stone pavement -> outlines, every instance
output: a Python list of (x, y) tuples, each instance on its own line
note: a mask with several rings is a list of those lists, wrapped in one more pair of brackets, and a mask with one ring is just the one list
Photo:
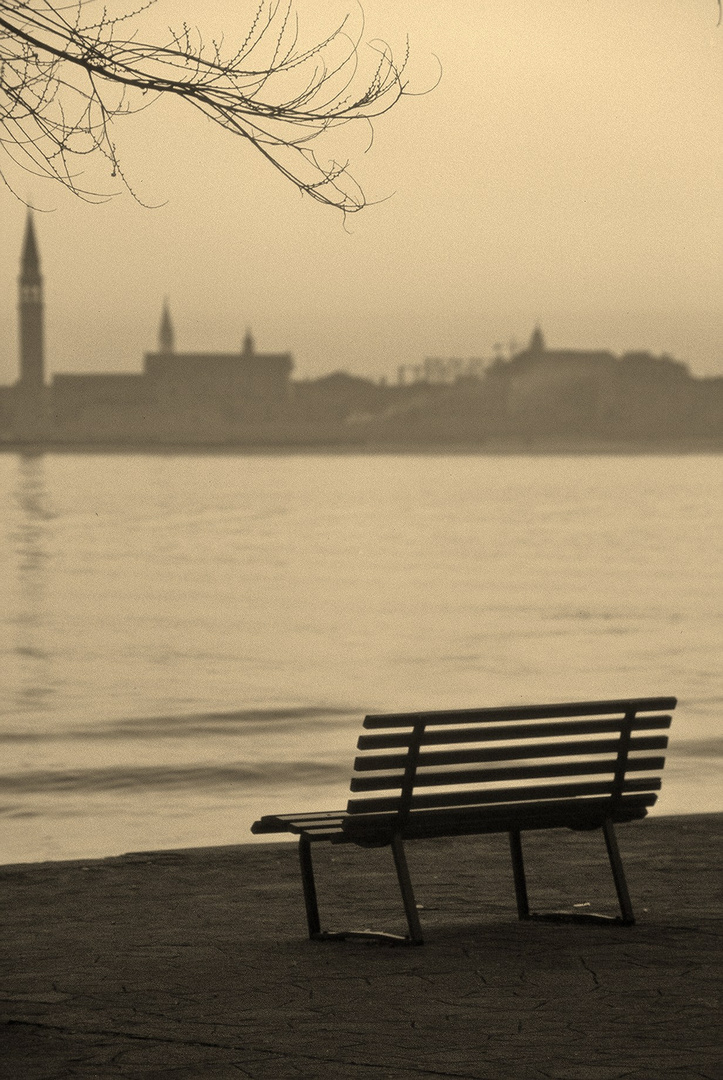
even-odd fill
[[(3, 938), (0, 950), (0, 1076), (13, 1080), (152, 1078), (159, 1080), (299, 1080), (414, 1080), (420, 1078), (514, 1080), (720, 1080), (723, 1070), (717, 1012), (721, 953), (720, 858), (723, 815), (651, 819), (618, 828), (638, 925), (518, 923), (505, 836), (410, 843), (408, 852), (427, 942), (422, 948), (394, 948), (355, 942), (312, 943), (307, 941), (295, 850), (286, 843), (130, 855), (107, 860), (0, 867)], [(316, 850), (322, 917), (334, 926), (404, 929), (389, 851), (321, 846)], [(538, 908), (616, 909), (601, 835), (558, 832), (525, 835), (531, 902)]]

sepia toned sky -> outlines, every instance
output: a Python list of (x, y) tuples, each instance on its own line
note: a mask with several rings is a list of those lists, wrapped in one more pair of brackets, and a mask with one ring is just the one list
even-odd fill
[[(688, 363), (695, 375), (723, 374), (723, 84), (723, 35), (716, 0), (366, 0), (367, 38), (384, 37), (401, 56), (410, 36), (409, 89), (419, 92), (433, 85), (441, 62), (442, 80), (431, 93), (404, 99), (377, 122), (371, 150), (367, 131), (341, 133), (331, 151), (350, 160), (369, 200), (383, 200), (348, 219), (300, 195), (251, 149), (174, 101), (117, 123), (117, 143), (127, 177), (148, 210), (124, 193), (103, 205), (89, 205), (36, 178), (12, 176), (20, 192), (34, 203), (46, 294), (46, 346), (49, 371), (140, 371), (143, 351), (154, 349), (163, 296), (168, 296), (179, 350), (236, 350), (249, 325), (261, 350), (293, 352), (297, 378), (341, 370), (394, 380), (398, 365), (418, 363), (426, 356), (491, 356), (495, 344), (524, 343), (538, 321), (551, 347), (663, 350)], [(0, 384), (16, 378), (16, 280), (26, 207), (0, 186)], [(242, 0), (159, 0), (147, 23), (153, 30), (185, 19), (213, 37), (223, 31), (230, 47), (244, 39), (256, 5)], [(358, 23), (359, 9), (352, 3), (298, 0), (297, 11), (310, 39), (332, 28), (346, 9)]]

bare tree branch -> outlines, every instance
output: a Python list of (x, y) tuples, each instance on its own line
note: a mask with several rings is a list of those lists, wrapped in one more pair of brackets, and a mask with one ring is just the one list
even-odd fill
[[(26, 172), (55, 179), (81, 197), (92, 200), (111, 197), (85, 188), (80, 181), (82, 159), (102, 154), (112, 176), (120, 178), (129, 190), (113, 137), (115, 121), (142, 110), (160, 96), (173, 96), (195, 108), (221, 128), (247, 141), (294, 185), (318, 201), (352, 213), (367, 204), (364, 194), (345, 164), (324, 160), (310, 144), (331, 130), (358, 120), (368, 123), (392, 107), (406, 92), (405, 70), (408, 51), (398, 64), (386, 43), (373, 42), (363, 47), (363, 17), (355, 31), (349, 15), (325, 38), (309, 48), (300, 48), (298, 19), (293, 0), (261, 0), (241, 47), (226, 54), (224, 40), (205, 43), (200, 32), (185, 25), (161, 44), (140, 41), (133, 23), (155, 0), (113, 18), (93, 0), (52, 3), (47, 0), (0, 0), (0, 148)], [(0, 166), (0, 178), (10, 186), (6, 173)]]

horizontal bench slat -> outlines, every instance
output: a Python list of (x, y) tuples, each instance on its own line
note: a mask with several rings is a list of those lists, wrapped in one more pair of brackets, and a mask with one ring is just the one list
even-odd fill
[[(437, 807), (478, 805), (482, 807), (489, 803), (510, 802), (529, 802), (559, 798), (580, 798), (596, 795), (613, 795), (614, 784), (612, 779), (607, 781), (581, 781), (577, 783), (538, 785), (496, 789), (492, 788), (451, 792), (440, 792), (411, 796), (410, 809), (428, 809)], [(400, 795), (353, 799), (348, 800), (347, 809), (349, 814), (391, 811), (398, 810), (401, 802)], [(660, 778), (635, 778), (625, 778), (621, 792), (637, 792), (661, 789)]]
[[(610, 801), (608, 796), (592, 796), (584, 799), (571, 797), (547, 800), (538, 804), (530, 803), (517, 804), (511, 803), (495, 805), (418, 808), (409, 815), (408, 823), (432, 822), (439, 820), (476, 822), (481, 826), (487, 821), (493, 824), (503, 818), (522, 818), (528, 815), (550, 816), (562, 812), (584, 815), (609, 812)], [(381, 826), (397, 828), (398, 817), (393, 811), (378, 811), (362, 814), (348, 814), (343, 823), (344, 832), (356, 831), (361, 828)], [(623, 808), (654, 804), (658, 794), (651, 792), (627, 794), (619, 805)]]
[(369, 715), (364, 718), (363, 726), (368, 729), (380, 729), (404, 726), (408, 727), (420, 722), (436, 725), (450, 725), (473, 722), (529, 720), (618, 713), (674, 709), (678, 699), (671, 697), (655, 697), (653, 698), (619, 699), (595, 702), (581, 702), (523, 706), (508, 706), (492, 708)]
[(251, 833), (258, 834), (274, 833), (292, 831), (292, 826), (302, 821), (311, 825), (323, 827), (339, 823), (346, 815), (346, 811), (342, 810), (333, 811), (272, 815), (268, 815), (253, 823), (251, 827)]
[(286, 822), (298, 819), (302, 817), (310, 820), (325, 821), (339, 817), (344, 815), (345, 810), (336, 810), (334, 811), (308, 812), (299, 812), (290, 814), (268, 815), (261, 818), (261, 822), (274, 822), (272, 821)]
[(337, 826), (320, 826), (316, 827), (310, 826), (304, 826), (294, 827), (290, 830), (295, 834), (299, 835), (303, 834), (306, 838), (312, 841), (319, 840), (332, 840), (343, 833), (341, 823)]
[[(576, 756), (585, 757), (596, 754), (617, 754), (620, 744), (620, 739), (607, 739), (557, 743), (532, 744), (488, 747), (478, 746), (474, 748), (420, 752), (417, 764), (418, 768), (435, 766), (485, 762), (523, 760), (535, 758)], [(354, 762), (354, 771), (361, 772), (405, 769), (407, 754), (392, 754), (370, 754), (357, 757)], [(643, 736), (631, 738), (629, 746), (629, 751), (662, 750), (667, 748), (668, 736)]]
[[(414, 811), (406, 821), (403, 833), (404, 837), (437, 836), (504, 831), (513, 828), (548, 828), (562, 825), (596, 823), (610, 814), (609, 798), (593, 798), (552, 800), (536, 805), (513, 805), (487, 806), (481, 814), (477, 808), (456, 807)], [(362, 815), (349, 815), (344, 822), (342, 833), (351, 839), (380, 836), (394, 832), (398, 822), (397, 815), (388, 812)], [(618, 806), (614, 815), (615, 820), (629, 820), (644, 816), (647, 807), (654, 805), (658, 797), (654, 792), (627, 795)]]
[[(583, 762), (565, 762), (497, 768), (479, 768), (448, 771), (442, 770), (415, 774), (415, 790), (420, 787), (463, 785), (475, 783), (496, 783), (520, 780), (608, 774), (615, 774), (617, 758), (596, 760)], [(404, 779), (404, 772), (384, 776), (371, 775), (352, 778), (350, 787), (352, 792), (359, 792), (401, 789)], [(647, 757), (628, 760), (627, 771), (659, 771), (664, 768), (665, 757)]]
[[(516, 739), (548, 738), (620, 732), (624, 719), (601, 718), (596, 720), (566, 721), (520, 725), (516, 727), (501, 726), (477, 727), (472, 726), (449, 730), (425, 730), (421, 740), (421, 746), (452, 744), (457, 743), (498, 741)], [(382, 732), (371, 735), (364, 734), (359, 737), (357, 747), (359, 751), (404, 748), (409, 747), (412, 737), (411, 732)], [(631, 731), (659, 730), (669, 729), (673, 721), (670, 715), (636, 716), (631, 725)]]

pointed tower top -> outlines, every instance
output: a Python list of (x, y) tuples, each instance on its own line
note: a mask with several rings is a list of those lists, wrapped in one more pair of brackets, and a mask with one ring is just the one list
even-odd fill
[(175, 337), (168, 304), (167, 296), (164, 300), (162, 314), (158, 334), (159, 353), (167, 354), (174, 353)]
[(541, 353), (545, 352), (546, 348), (544, 337), (539, 324), (537, 324), (532, 334), (528, 348), (528, 352), (533, 353)]
[(21, 260), (21, 271), (20, 280), (23, 285), (37, 285), (41, 283), (40, 262), (33, 221), (32, 212), (28, 210)]
[(252, 356), (255, 352), (255, 344), (250, 327), (247, 327), (243, 342), (242, 355), (247, 356)]

